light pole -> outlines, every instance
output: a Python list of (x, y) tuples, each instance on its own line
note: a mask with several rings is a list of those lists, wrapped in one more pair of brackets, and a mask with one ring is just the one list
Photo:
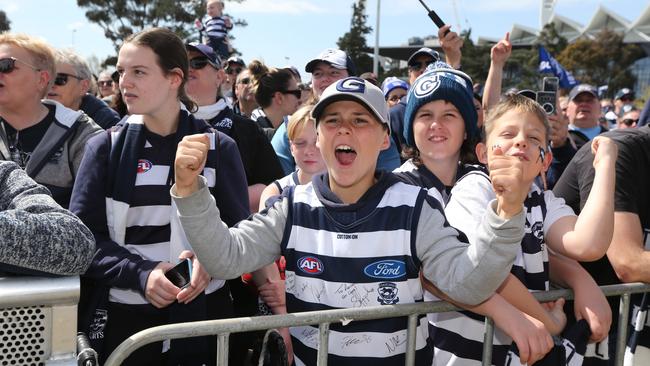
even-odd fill
[(375, 38), (374, 56), (373, 65), (373, 73), (378, 76), (379, 71), (378, 67), (379, 59), (379, 41), (380, 19), (380, 12), (381, 0), (377, 0), (377, 13), (376, 17)]

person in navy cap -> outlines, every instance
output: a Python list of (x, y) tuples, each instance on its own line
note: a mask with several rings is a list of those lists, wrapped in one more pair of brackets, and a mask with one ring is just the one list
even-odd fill
[(629, 112), (629, 108), (627, 111), (623, 111), (623, 107), (628, 105), (632, 105), (634, 101), (635, 97), (634, 91), (628, 88), (621, 88), (616, 94), (614, 100), (614, 105), (615, 109), (614, 111), (619, 118), (625, 113)]

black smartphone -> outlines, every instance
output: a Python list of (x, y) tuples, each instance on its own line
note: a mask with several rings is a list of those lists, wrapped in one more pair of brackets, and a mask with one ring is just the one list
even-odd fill
[(542, 90), (537, 92), (536, 100), (538, 104), (540, 104), (548, 115), (555, 114), (557, 93), (559, 83), (559, 79), (556, 77), (544, 77), (543, 80)]
[(165, 275), (168, 280), (176, 286), (182, 289), (190, 285), (192, 274), (192, 264), (191, 259), (183, 259), (176, 265), (165, 272)]

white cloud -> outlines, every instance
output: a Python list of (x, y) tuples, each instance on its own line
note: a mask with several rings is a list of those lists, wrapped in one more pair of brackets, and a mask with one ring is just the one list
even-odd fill
[(235, 15), (238, 13), (259, 13), (288, 14), (295, 15), (306, 14), (325, 13), (329, 10), (308, 1), (294, 0), (276, 0), (272, 1), (264, 0), (247, 0), (241, 3), (227, 3), (227, 12)]

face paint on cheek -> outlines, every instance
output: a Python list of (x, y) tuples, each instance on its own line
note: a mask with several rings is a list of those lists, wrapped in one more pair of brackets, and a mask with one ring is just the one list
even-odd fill
[[(541, 178), (544, 190), (548, 190), (548, 187), (546, 177), (546, 173), (544, 169), (543, 168), (540, 172), (540, 178)], [(543, 147), (540, 146), (539, 148), (540, 152), (540, 160), (543, 165), (544, 163), (544, 162), (546, 151)]]
[(539, 148), (540, 152), (540, 157), (539, 157), (541, 162), (543, 163), (545, 158), (545, 150), (544, 148), (540, 146)]
[(501, 145), (496, 144), (492, 145), (492, 151), (496, 150), (496, 149), (501, 147), (499, 146)]

